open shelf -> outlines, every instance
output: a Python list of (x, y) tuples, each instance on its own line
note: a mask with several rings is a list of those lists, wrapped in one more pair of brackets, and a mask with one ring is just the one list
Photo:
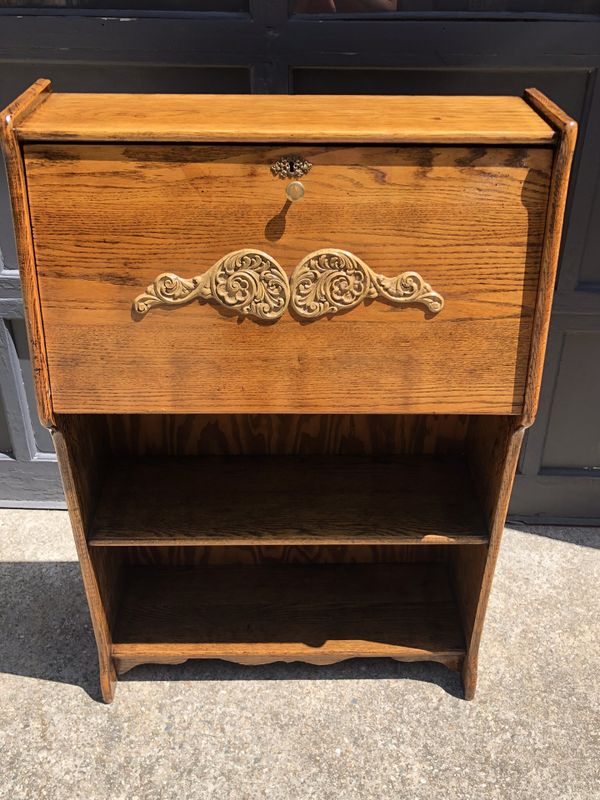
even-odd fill
[(478, 544), (488, 541), (486, 524), (462, 457), (402, 456), (394, 457), (312, 456), (275, 456), (187, 457), (159, 456), (118, 458), (109, 464), (89, 537), (90, 546), (162, 545), (329, 544)]
[(250, 662), (306, 660), (321, 663), (354, 657), (394, 657), (402, 660), (445, 659), (464, 655), (465, 648), (458, 610), (452, 593), (447, 562), (407, 564), (261, 564), (246, 566), (159, 567), (131, 565), (125, 567), (123, 590), (113, 636), (112, 656), (123, 659), (184, 658), (220, 658)]

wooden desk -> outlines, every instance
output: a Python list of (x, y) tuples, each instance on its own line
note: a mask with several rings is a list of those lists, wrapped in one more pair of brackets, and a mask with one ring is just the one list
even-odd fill
[(7, 159), (40, 418), (53, 431), (98, 647), (103, 697), (112, 700), (117, 674), (143, 662), (178, 663), (190, 658), (222, 658), (245, 664), (300, 660), (320, 664), (361, 656), (438, 661), (463, 672), (466, 698), (474, 696), (480, 636), (521, 441), (536, 412), (568, 180), (577, 126), (536, 89), (517, 97), (340, 97), (51, 94), (48, 81), (38, 81), (3, 112), (3, 145)]

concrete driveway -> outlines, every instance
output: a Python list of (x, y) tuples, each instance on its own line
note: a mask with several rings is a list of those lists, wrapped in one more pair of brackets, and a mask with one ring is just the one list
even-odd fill
[(112, 707), (98, 703), (96, 655), (66, 512), (0, 510), (0, 797), (9, 800), (170, 800), (271, 798), (275, 800), (463, 799), (490, 800), (594, 800), (600, 796), (600, 530), (543, 528), (506, 532), (492, 596), (480, 661), (479, 690), (474, 702), (463, 702), (458, 677), (438, 665), (404, 665), (390, 661), (351, 661), (327, 668), (295, 664), (247, 668), (219, 662), (194, 662), (178, 667), (140, 667), (123, 677)]

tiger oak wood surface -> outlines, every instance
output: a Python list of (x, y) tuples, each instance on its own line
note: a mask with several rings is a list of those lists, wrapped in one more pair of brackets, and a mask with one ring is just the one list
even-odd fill
[[(273, 177), (268, 166), (284, 150), (267, 146), (26, 145), (25, 158), (54, 407), (58, 413), (101, 412), (448, 412), (517, 413), (522, 409), (553, 151), (546, 149), (306, 147), (301, 151), (315, 164), (304, 180), (306, 195), (302, 203), (284, 204), (284, 182)], [(197, 276), (228, 252), (243, 247), (259, 248), (278, 260), (289, 275), (298, 261), (316, 248), (337, 247), (352, 251), (377, 272), (391, 277), (409, 269), (418, 271), (446, 300), (443, 311), (433, 316), (418, 306), (397, 308), (376, 300), (330, 318), (301, 323), (288, 312), (274, 324), (260, 324), (196, 302), (182, 308), (154, 308), (142, 319), (132, 319), (131, 302), (160, 272), (171, 271), (185, 277)]]
[(118, 415), (110, 414), (103, 417), (104, 431), (112, 453), (119, 455), (189, 456), (208, 455), (340, 455), (344, 456), (447, 455), (461, 456), (465, 451), (465, 441), (471, 418), (467, 415), (457, 415), (311, 414), (252, 415), (232, 414), (150, 414)]
[(551, 127), (519, 97), (364, 96), (206, 95), (94, 94), (54, 93), (46, 105), (19, 125), (18, 134), (24, 140), (145, 140), (234, 142), (409, 142), (542, 144), (552, 142), (555, 136)]
[(325, 663), (359, 656), (435, 660), (464, 654), (464, 642), (445, 564), (347, 565), (277, 565), (242, 567), (167, 568), (127, 567), (121, 613), (117, 620), (111, 654), (120, 658), (164, 656), (175, 658), (221, 658), (234, 661), (245, 657), (259, 657), (262, 662), (325, 659)]
[(118, 460), (110, 464), (91, 530), (90, 544), (99, 545), (273, 544), (344, 544), (478, 542), (487, 541), (487, 526), (472, 489), (464, 461), (416, 457), (378, 459), (323, 457), (240, 456), (228, 458), (143, 458)]
[(288, 544), (274, 545), (239, 545), (231, 542), (226, 545), (180, 545), (150, 546), (128, 545), (110, 548), (94, 547), (92, 552), (107, 550), (118, 555), (121, 564), (145, 565), (166, 567), (219, 566), (228, 565), (243, 566), (278, 564), (340, 564), (399, 563), (409, 564), (418, 563), (448, 562), (451, 551), (479, 549), (484, 545), (431, 544), (411, 544), (399, 539), (396, 544), (340, 545), (292, 545)]

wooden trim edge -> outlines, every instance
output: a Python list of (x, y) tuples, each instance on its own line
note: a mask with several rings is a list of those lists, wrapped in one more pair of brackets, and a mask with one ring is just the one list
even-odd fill
[(110, 704), (114, 695), (116, 680), (116, 673), (111, 654), (112, 640), (109, 622), (106, 614), (96, 573), (90, 557), (86, 539), (86, 529), (83, 510), (81, 506), (76, 486), (74, 473), (77, 468), (74, 464), (68, 442), (61, 430), (53, 429), (51, 433), (57, 456), (76, 548), (98, 653), (101, 691), (104, 701)]
[(49, 428), (55, 425), (50, 386), (49, 374), (37, 276), (24, 164), (16, 131), (16, 126), (46, 100), (51, 91), (51, 82), (40, 78), (0, 113), (0, 144), (4, 154), (12, 207), (17, 252), (22, 285), (25, 316), (38, 410), (42, 423)]
[(504, 464), (500, 486), (493, 514), (493, 520), (490, 530), (490, 538), (480, 592), (470, 637), (467, 640), (467, 652), (463, 665), (463, 682), (466, 700), (474, 699), (477, 681), (478, 656), (488, 603), (493, 581), (510, 499), (525, 430), (515, 418), (514, 428), (507, 435), (502, 449), (503, 463)]
[(541, 92), (534, 88), (527, 88), (523, 97), (541, 117), (557, 131), (559, 140), (554, 158), (547, 211), (543, 251), (541, 257), (539, 282), (533, 323), (531, 352), (527, 374), (523, 411), (519, 423), (525, 428), (530, 427), (534, 422), (538, 406), (554, 290), (562, 237), (563, 223), (574, 151), (577, 137), (577, 123)]

